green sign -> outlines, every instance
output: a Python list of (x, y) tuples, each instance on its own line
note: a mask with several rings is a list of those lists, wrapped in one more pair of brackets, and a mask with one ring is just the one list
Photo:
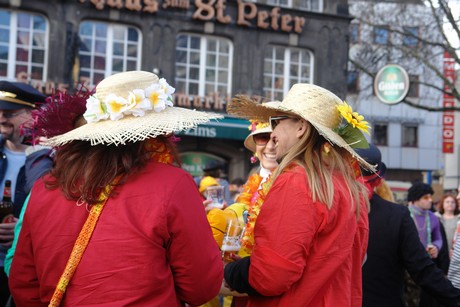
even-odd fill
[(200, 176), (204, 173), (202, 170), (206, 164), (212, 160), (216, 160), (222, 163), (225, 161), (223, 159), (214, 155), (201, 152), (185, 152), (180, 154), (181, 164), (182, 164), (182, 168), (188, 172), (193, 176)]
[(405, 98), (408, 93), (409, 89), (409, 77), (405, 69), (398, 65), (394, 64), (390, 64), (383, 67), (377, 74), (374, 81), (374, 90), (376, 95), (381, 102), (388, 104), (396, 104), (400, 102)]
[(204, 124), (198, 125), (198, 127), (181, 132), (176, 135), (183, 135), (199, 137), (210, 138), (224, 139), (243, 140), (250, 134), (250, 130), (247, 128), (250, 126), (250, 122), (247, 120), (229, 117), (223, 118), (225, 119), (213, 120)]

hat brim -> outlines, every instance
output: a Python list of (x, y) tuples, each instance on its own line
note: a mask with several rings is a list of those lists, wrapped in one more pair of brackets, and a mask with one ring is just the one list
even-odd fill
[(199, 124), (205, 123), (212, 119), (219, 119), (224, 117), (219, 114), (203, 112), (177, 107), (168, 107), (160, 112), (150, 112), (141, 117), (127, 116), (119, 120), (104, 120), (97, 122), (87, 124), (61, 135), (49, 139), (47, 143), (52, 146), (60, 146), (75, 140), (88, 141), (94, 146), (98, 144), (109, 145), (113, 144), (117, 146), (132, 142), (142, 141), (146, 139), (194, 128)]
[(271, 127), (268, 126), (254, 131), (247, 136), (244, 142), (244, 146), (249, 150), (252, 152), (255, 152), (256, 150), (256, 144), (255, 144), (253, 136), (258, 134), (265, 133), (270, 133), (272, 132)]
[(33, 109), (33, 107), (24, 104), (20, 104), (7, 101), (3, 100), (0, 100), (0, 110), (9, 110), (28, 109)]
[(269, 117), (278, 115), (280, 112), (293, 114), (306, 120), (313, 125), (320, 135), (321, 135), (333, 145), (336, 145), (345, 149), (360, 163), (362, 167), (375, 173), (375, 167), (370, 164), (364, 159), (348, 144), (335, 132), (330, 128), (320, 123), (313, 118), (311, 118), (306, 114), (300, 114), (294, 110), (286, 107), (283, 102), (275, 101), (259, 104), (258, 104), (253, 100), (246, 96), (239, 95), (233, 98), (227, 107), (227, 112), (231, 115), (248, 119), (264, 121), (269, 121)]

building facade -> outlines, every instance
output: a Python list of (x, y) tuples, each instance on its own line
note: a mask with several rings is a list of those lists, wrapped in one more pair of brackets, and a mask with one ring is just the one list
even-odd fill
[[(388, 168), (386, 178), (391, 181), (402, 181), (407, 183), (418, 180), (440, 185), (439, 178), (443, 174), (444, 156), (442, 145), (442, 113), (423, 110), (404, 103), (386, 104), (379, 100), (375, 94), (374, 77), (381, 68), (388, 64), (397, 64), (407, 71), (410, 83), (409, 93), (405, 99), (413, 103), (431, 107), (442, 107), (443, 95), (439, 89), (443, 89), (443, 81), (435, 72), (443, 70), (443, 49), (424, 45), (422, 40), (429, 40), (435, 42), (441, 40), (441, 34), (434, 26), (434, 19), (430, 8), (417, 1), (359, 1), (351, 0), (349, 5), (350, 15), (355, 16), (350, 25), (350, 56), (347, 101), (355, 107), (371, 123), (372, 129), (370, 139), (382, 150), (382, 158)], [(423, 57), (416, 57), (421, 53)]]
[(248, 133), (249, 122), (227, 116), (225, 110), (226, 103), (236, 94), (249, 95), (260, 101), (282, 99), (292, 84), (300, 82), (313, 83), (323, 86), (344, 97), (346, 92), (349, 14), (347, 0), (272, 0), (254, 1), (230, 0), (49, 0), (0, 0), (0, 79), (14, 80), (29, 83), (48, 95), (55, 89), (62, 90), (73, 89), (75, 84), (82, 83), (91, 88), (104, 78), (118, 72), (133, 70), (151, 71), (166, 79), (176, 88), (175, 105), (183, 107), (226, 114), (224, 120), (207, 124), (181, 134), (178, 145), (184, 161), (184, 167), (195, 175), (199, 174), (202, 166), (211, 158), (225, 162), (228, 179), (245, 178), (251, 167), (249, 160), (251, 154), (243, 147), (243, 141)]

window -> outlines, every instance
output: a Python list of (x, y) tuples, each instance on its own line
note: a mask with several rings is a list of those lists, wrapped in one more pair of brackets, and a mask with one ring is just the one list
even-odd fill
[(323, 4), (323, 0), (253, 0), (253, 2), (275, 6), (287, 7), (297, 9), (310, 11), (321, 12), (322, 10)]
[(376, 145), (385, 146), (389, 145), (388, 144), (388, 124), (386, 123), (375, 123), (371, 130), (372, 132), (372, 143)]
[(267, 46), (264, 57), (264, 96), (269, 99), (282, 100), (285, 95), (293, 84), (298, 83), (313, 83), (313, 56), (310, 51), (298, 49), (282, 47), (273, 47)]
[(111, 24), (100, 22), (87, 21), (81, 23), (79, 33), (81, 42), (79, 50), (80, 70), (80, 78), (87, 78), (90, 84), (95, 85), (99, 83), (104, 78), (116, 73), (120, 72), (140, 69), (141, 53), (141, 35), (139, 30), (133, 27), (124, 25)]
[(353, 22), (352, 22), (349, 29), (350, 31), (349, 36), (350, 34), (350, 42), (351, 44), (355, 44), (359, 43), (359, 31), (360, 27), (359, 23)]
[(176, 39), (176, 74), (175, 78), (176, 92), (191, 95), (195, 95), (203, 97), (209, 95), (217, 95), (225, 98), (231, 91), (233, 46), (229, 40), (221, 38), (196, 35), (186, 34), (179, 34)]
[(419, 76), (415, 75), (409, 75), (409, 79), (410, 85), (407, 97), (419, 97)]
[(419, 42), (418, 40), (419, 32), (419, 28), (417, 27), (403, 27), (403, 29), (404, 33), (408, 33), (403, 37), (403, 45), (410, 47), (417, 47)]
[(418, 145), (417, 136), (418, 138), (418, 127), (414, 125), (403, 125), (402, 128), (402, 134), (403, 132), (402, 139), (402, 146), (405, 147), (417, 147)]
[(373, 28), (373, 36), (374, 40), (373, 40), (375, 44), (383, 45), (387, 45), (389, 43), (389, 39), (390, 35), (388, 27), (382, 26), (378, 26)]
[(27, 74), (27, 79), (42, 81), (46, 80), (48, 34), (48, 24), (46, 19), (42, 15), (19, 12), (13, 12), (0, 9), (0, 77), (5, 77), (11, 79), (17, 78), (19, 74)]
[(354, 94), (358, 93), (359, 89), (359, 73), (356, 71), (348, 71), (347, 78), (347, 88), (348, 94)]

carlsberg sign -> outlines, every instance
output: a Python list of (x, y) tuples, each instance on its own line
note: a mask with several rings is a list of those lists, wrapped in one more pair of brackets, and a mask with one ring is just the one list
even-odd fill
[(377, 74), (374, 81), (374, 90), (378, 99), (387, 104), (395, 104), (401, 102), (405, 98), (408, 93), (409, 89), (409, 77), (406, 71), (401, 66), (394, 64), (390, 64), (383, 67)]

